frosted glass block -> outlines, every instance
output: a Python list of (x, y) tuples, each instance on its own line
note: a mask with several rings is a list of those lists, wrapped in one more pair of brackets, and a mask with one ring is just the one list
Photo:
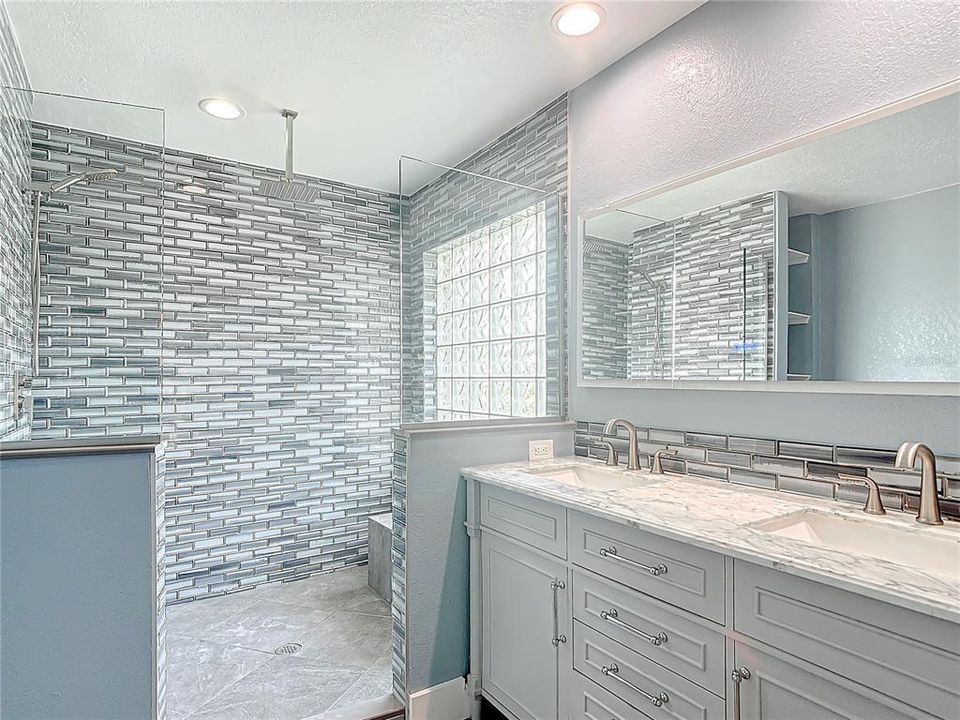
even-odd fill
[(489, 307), (482, 307), (471, 310), (470, 331), (470, 337), (471, 341), (484, 341), (489, 339), (490, 335), (490, 312)]
[(531, 336), (536, 334), (537, 321), (536, 306), (536, 298), (527, 298), (525, 299), (517, 300), (513, 302), (512, 327), (512, 334), (514, 337), (523, 336)]
[(454, 245), (452, 255), (452, 277), (458, 277), (470, 273), (470, 247), (465, 241), (459, 241)]
[(489, 303), (489, 271), (483, 270), (476, 273), (470, 276), (471, 288), (470, 305), (474, 307), (480, 305), (485, 305)]
[(439, 379), (437, 382), (437, 408), (451, 409), (451, 389), (452, 381), (448, 379)]
[(514, 340), (512, 347), (512, 375), (515, 377), (534, 377), (536, 374), (537, 364), (536, 341), (532, 339), (526, 339), (522, 340)]
[(452, 283), (448, 282), (437, 283), (436, 304), (436, 313), (442, 313), (450, 312), (452, 309)]
[(470, 420), (470, 413), (466, 412), (453, 412), (450, 419), (454, 421)]
[(490, 294), (491, 302), (499, 302), (510, 299), (512, 295), (511, 290), (511, 266), (507, 264), (492, 268), (490, 272)]
[(531, 254), (535, 252), (537, 248), (537, 222), (536, 215), (530, 215), (530, 216), (520, 219), (513, 224), (513, 257), (516, 258)]
[(546, 382), (543, 378), (537, 381), (537, 415), (542, 417), (547, 415), (546, 408)]
[(455, 377), (468, 377), (470, 374), (470, 358), (468, 345), (457, 345), (453, 347), (453, 354), (452, 375)]
[(468, 343), (470, 335), (469, 329), (470, 329), (469, 319), (470, 313), (467, 309), (453, 314), (452, 333), (452, 339), (454, 344)]
[(537, 365), (537, 376), (546, 377), (546, 340), (543, 336), (536, 339)]
[(544, 293), (546, 292), (546, 257), (545, 253), (538, 253), (536, 257), (537, 259), (537, 277), (536, 281), (537, 285), (537, 292)]
[(511, 341), (502, 341), (490, 343), (490, 373), (491, 377), (509, 377), (511, 373)]
[(532, 256), (513, 262), (512, 266), (513, 270), (512, 277), (512, 293), (514, 297), (520, 297), (526, 295), (533, 295), (536, 291), (536, 256)]
[(460, 310), (468, 307), (470, 303), (470, 286), (471, 284), (469, 275), (454, 279), (453, 283), (452, 304), (454, 310)]
[(491, 313), (490, 318), (490, 338), (495, 339), (510, 337), (511, 333), (511, 303), (507, 302), (496, 305), (492, 305), (490, 309)]
[(546, 334), (546, 296), (542, 294), (537, 296), (537, 334)]
[(490, 413), (500, 415), (511, 415), (511, 386), (509, 380), (491, 380), (490, 405)]
[(476, 272), (486, 269), (489, 265), (489, 236), (488, 231), (484, 229), (470, 240), (471, 264), (471, 272)]
[(507, 262), (511, 259), (512, 251), (512, 239), (510, 225), (506, 226), (496, 230), (491, 230), (490, 235), (490, 264), (491, 266)]
[(453, 395), (452, 400), (454, 410), (469, 410), (468, 380), (460, 380), (454, 379), (452, 386)]
[(546, 248), (546, 239), (547, 235), (546, 228), (546, 215), (544, 210), (540, 210), (536, 215), (537, 227), (537, 251), (544, 251)]
[(451, 412), (448, 410), (437, 410), (437, 420), (442, 422), (446, 421), (450, 421), (452, 418)]
[(438, 282), (447, 280), (452, 277), (452, 253), (450, 249), (445, 249), (437, 252), (437, 278)]
[(471, 412), (489, 413), (489, 381), (485, 380), (471, 380), (470, 385), (470, 408)]
[(512, 380), (513, 398), (513, 415), (518, 416), (535, 416), (537, 408), (536, 401), (536, 382), (533, 380)]
[(490, 355), (489, 346), (487, 343), (471, 344), (470, 349), (471, 362), (470, 367), (470, 375), (475, 378), (482, 377), (488, 377), (490, 374)]
[(438, 346), (436, 358), (437, 374), (440, 377), (448, 377), (452, 376), (452, 350), (450, 346)]
[(437, 316), (437, 345), (448, 345), (452, 343), (452, 316), (449, 314), (446, 314)]

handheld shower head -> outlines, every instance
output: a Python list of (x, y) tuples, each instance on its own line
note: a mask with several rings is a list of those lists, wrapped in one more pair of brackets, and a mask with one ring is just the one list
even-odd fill
[(82, 173), (69, 176), (50, 185), (48, 192), (58, 192), (66, 189), (80, 182), (97, 182), (109, 179), (117, 175), (118, 171), (114, 169), (107, 169), (103, 170), (90, 170)]

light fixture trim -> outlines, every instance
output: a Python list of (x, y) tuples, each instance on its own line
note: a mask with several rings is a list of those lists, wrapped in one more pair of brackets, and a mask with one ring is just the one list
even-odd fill
[(246, 113), (242, 106), (235, 102), (226, 98), (220, 97), (207, 97), (199, 100), (198, 105), (201, 110), (212, 117), (225, 120), (235, 120), (244, 117)]
[(564, 5), (557, 9), (552, 18), (552, 27), (555, 32), (566, 37), (579, 37), (587, 35), (596, 31), (603, 25), (606, 19), (606, 13), (600, 5), (592, 2), (572, 2)]

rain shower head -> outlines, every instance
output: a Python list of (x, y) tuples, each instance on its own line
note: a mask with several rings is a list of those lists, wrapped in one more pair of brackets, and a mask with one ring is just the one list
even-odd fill
[(294, 182), (293, 163), (293, 121), (299, 114), (295, 111), (284, 109), (281, 114), (285, 121), (285, 171), (283, 180), (262, 179), (260, 184), (259, 194), (277, 199), (298, 202), (313, 202), (319, 197), (319, 189), (300, 182)]
[(81, 173), (72, 175), (59, 181), (54, 182), (49, 185), (48, 192), (58, 192), (66, 189), (80, 182), (97, 182), (109, 179), (117, 175), (118, 171), (114, 169), (107, 169), (103, 170), (91, 170)]

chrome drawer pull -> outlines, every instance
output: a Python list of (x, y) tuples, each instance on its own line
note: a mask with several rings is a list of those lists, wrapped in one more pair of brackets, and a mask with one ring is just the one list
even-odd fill
[(619, 556), (616, 547), (611, 546), (608, 548), (601, 548), (598, 553), (603, 557), (613, 559), (625, 564), (642, 569), (655, 576), (659, 576), (667, 573), (667, 567), (662, 564), (655, 566), (649, 566), (633, 560)]
[(666, 633), (660, 632), (655, 635), (651, 635), (642, 631), (635, 627), (618, 619), (618, 612), (614, 607), (609, 610), (605, 610), (600, 612), (601, 619), (636, 635), (648, 641), (654, 645), (659, 646), (667, 641)]
[(618, 675), (619, 671), (619, 666), (615, 663), (611, 663), (610, 666), (601, 666), (601, 673), (606, 676), (615, 679), (627, 687), (633, 690), (641, 695), (651, 702), (656, 707), (660, 707), (669, 701), (669, 697), (664, 691), (655, 696), (644, 691), (632, 683)]
[(564, 590), (566, 586), (564, 580), (553, 580), (550, 586), (553, 598), (553, 625), (554, 635), (550, 642), (554, 647), (558, 647), (562, 643), (567, 643), (566, 635), (559, 632), (558, 590)]
[(734, 683), (733, 716), (733, 720), (741, 720), (741, 685), (742, 681), (751, 679), (751, 672), (745, 667), (741, 667), (733, 670), (731, 674), (731, 679)]

